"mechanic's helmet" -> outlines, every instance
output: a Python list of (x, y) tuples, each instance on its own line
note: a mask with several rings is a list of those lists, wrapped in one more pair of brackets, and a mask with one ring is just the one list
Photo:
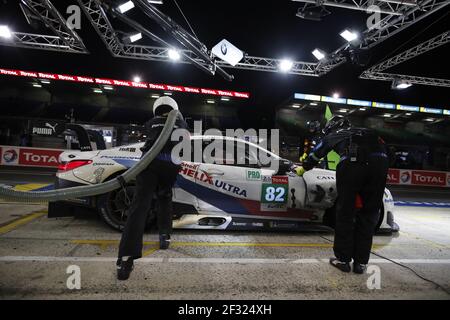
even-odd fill
[(315, 120), (313, 121), (308, 121), (307, 123), (307, 127), (308, 131), (312, 134), (318, 133), (320, 130), (321, 125), (319, 121)]
[(351, 127), (351, 124), (349, 120), (345, 117), (340, 115), (336, 115), (331, 118), (327, 123), (324, 128), (322, 132), (326, 135), (330, 133), (330, 132), (337, 131), (337, 130)]
[(153, 108), (153, 112), (155, 116), (160, 116), (168, 113), (173, 110), (179, 110), (177, 102), (172, 98), (170, 97), (165, 96), (158, 98), (154, 103)]

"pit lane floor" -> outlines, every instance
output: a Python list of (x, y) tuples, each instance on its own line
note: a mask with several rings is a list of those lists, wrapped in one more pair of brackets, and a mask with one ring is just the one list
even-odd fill
[[(157, 249), (157, 234), (151, 233), (145, 235), (144, 258), (136, 263), (135, 270), (127, 282), (118, 282), (115, 277), (115, 260), (120, 234), (110, 229), (100, 220), (67, 218), (47, 219), (45, 205), (23, 205), (2, 203), (0, 207), (0, 299), (7, 299), (450, 299), (449, 295), (434, 285), (419, 278), (411, 272), (376, 256), (372, 257), (371, 264), (379, 267), (381, 289), (369, 289), (367, 283), (370, 275), (344, 274), (328, 265), (327, 260), (332, 254), (331, 244), (322, 237), (333, 239), (333, 234), (309, 234), (206, 231), (175, 231), (171, 249), (163, 251)], [(403, 263), (450, 290), (450, 209), (398, 207), (395, 217), (402, 230), (395, 236), (375, 236), (373, 251)], [(68, 275), (67, 268), (72, 265), (79, 266), (81, 271), (81, 290), (70, 290), (67, 286)]]

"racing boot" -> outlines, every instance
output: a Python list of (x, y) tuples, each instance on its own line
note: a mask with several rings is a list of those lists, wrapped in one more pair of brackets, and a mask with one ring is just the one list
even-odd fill
[(349, 262), (345, 262), (341, 261), (337, 258), (333, 258), (335, 257), (329, 259), (330, 264), (338, 269), (343, 272), (345, 272), (347, 273), (351, 271), (351, 267)]
[(356, 274), (364, 274), (366, 272), (367, 266), (366, 264), (362, 264), (355, 262), (353, 264), (353, 272)]
[(160, 249), (165, 250), (169, 248), (170, 242), (170, 235), (168, 234), (161, 234), (160, 237)]
[(127, 280), (129, 277), (134, 267), (133, 258), (131, 257), (123, 257), (118, 259), (116, 264), (117, 270), (117, 279), (120, 280)]

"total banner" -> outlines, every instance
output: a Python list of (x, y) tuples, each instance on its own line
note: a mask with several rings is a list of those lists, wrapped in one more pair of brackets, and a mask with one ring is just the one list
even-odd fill
[(0, 164), (8, 166), (16, 166), (39, 167), (58, 167), (58, 161), (59, 155), (65, 150), (55, 149), (33, 148), (24, 147), (4, 146), (0, 146)]
[(431, 171), (417, 170), (393, 169), (389, 169), (387, 184), (396, 185), (428, 186), (435, 187), (450, 187), (450, 172)]

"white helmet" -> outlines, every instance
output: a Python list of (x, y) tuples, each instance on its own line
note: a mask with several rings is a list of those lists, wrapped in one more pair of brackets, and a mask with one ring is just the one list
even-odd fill
[(163, 106), (167, 107), (165, 109), (179, 110), (177, 102), (172, 98), (167, 96), (164, 96), (159, 98), (154, 102), (153, 109), (153, 114), (156, 115), (158, 114), (156, 112), (158, 108)]

